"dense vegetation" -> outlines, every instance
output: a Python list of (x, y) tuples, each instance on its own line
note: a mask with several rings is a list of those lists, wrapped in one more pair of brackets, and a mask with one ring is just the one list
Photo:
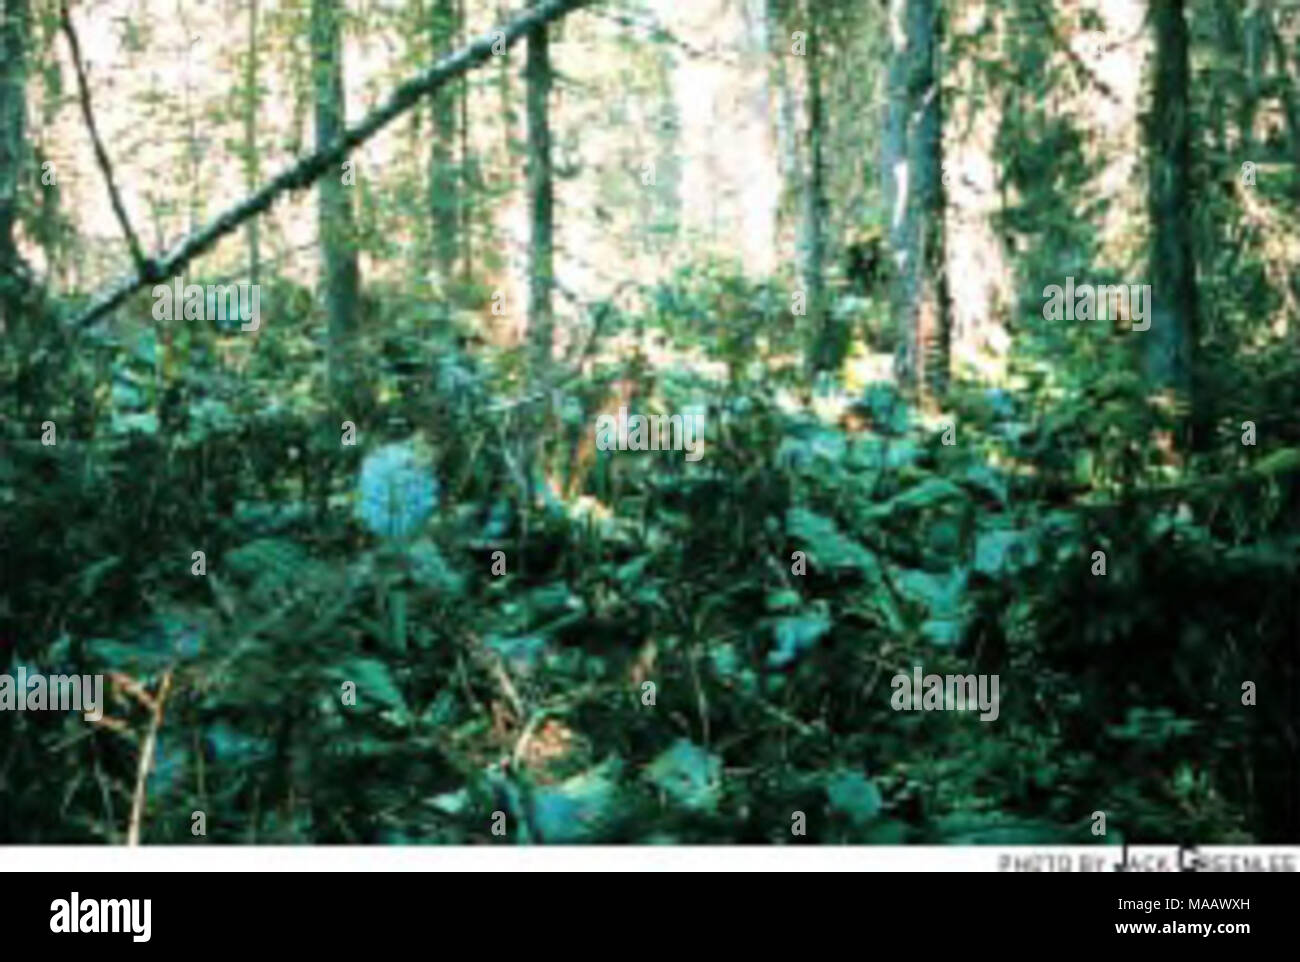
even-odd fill
[[(0, 842), (211, 843), (681, 843), (1294, 842), (1299, 828), (1300, 276), (1292, 227), (1300, 206), (1295, 95), (1300, 29), (1280, 3), (1154, 0), (1150, 3), (910, 0), (879, 4), (751, 0), (769, 39), (759, 69), (794, 114), (771, 272), (688, 234), (683, 201), (621, 226), (677, 252), (655, 276), (605, 263), (614, 282), (568, 282), (565, 227), (600, 215), (561, 203), (571, 182), (553, 159), (596, 132), (547, 109), (559, 98), (654, 100), (674, 59), (722, 56), (638, 10), (604, 3), (527, 32), (505, 61), (451, 77), (412, 106), (428, 128), (361, 188), (313, 170), (321, 226), (313, 286), (259, 250), (259, 211), (199, 258), (165, 265), (190, 283), (258, 282), (267, 316), (255, 334), (223, 320), (156, 320), (151, 270), (125, 240), (96, 242), (139, 280), (118, 306), (95, 314), (112, 274), (85, 283), (62, 267), (93, 243), (41, 185), (42, 127), (91, 105), (50, 2), (6, 0), (2, 166), (23, 172), (1, 189), (0, 672), (103, 673), (108, 680), (104, 721), (68, 712), (0, 711)], [(261, 111), (253, 77), (310, 37), (314, 66), (293, 68), (324, 148), (344, 129), (339, 0), (251, 11), (249, 49), (218, 81), (237, 88), (226, 121), (250, 136)], [(354, 9), (353, 37), (420, 36), (393, 76), (421, 69), (496, 19), (490, 4), (427, 1)], [(618, 410), (703, 416), (704, 456), (597, 449), (596, 419)], [(890, 679), (913, 668), (1001, 679), (996, 719), (965, 711), (896, 711)], [(1152, 285), (1151, 325), (1049, 318), (1043, 288), (1067, 281)], [(494, 212), (514, 194), (528, 198), (525, 334), (501, 337), (494, 304), (514, 263)], [(590, 88), (556, 33), (610, 28), (583, 42), (611, 85), (621, 69), (652, 92)], [(1133, 148), (1119, 179), (1087, 118), (1119, 116)], [(958, 212), (963, 183), (995, 169), (994, 206)], [(650, 145), (664, 190), (686, 190), (672, 150)], [(629, 162), (614, 197), (639, 206), (643, 165)], [(268, 179), (250, 151), (227, 145), (252, 190)], [(1141, 7), (1140, 42), (1106, 19), (1118, 7)], [(77, 173), (99, 206), (108, 160)], [(407, 230), (423, 262), (408, 272), (392, 238)], [(496, 98), (524, 115), (490, 120), (473, 111)], [(991, 244), (1002, 253), (992, 262), (959, 258)], [(972, 292), (972, 274), (1011, 297)], [(1089, 61), (1085, 33), (1111, 52)], [(910, 42), (890, 46), (889, 16)]]

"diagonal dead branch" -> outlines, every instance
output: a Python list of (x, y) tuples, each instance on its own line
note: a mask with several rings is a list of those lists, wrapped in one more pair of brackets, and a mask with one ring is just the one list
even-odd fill
[(71, 20), (66, 0), (60, 0), (60, 13), (62, 29), (67, 39), (78, 83), (80, 104), (87, 128), (93, 143), (97, 162), (105, 181), (113, 209), (125, 236), (137, 271), (148, 279), (155, 279), (154, 267), (146, 256), (128, 217), (114, 178), (112, 166), (96, 125), (91, 104), (91, 98), (77, 35)]
[(86, 327), (108, 314), (154, 278), (171, 276), (249, 218), (268, 209), (285, 191), (306, 189), (355, 148), (373, 137), (384, 127), (429, 94), (493, 56), (493, 46), (507, 49), (530, 33), (596, 0), (544, 0), (505, 25), (438, 61), (432, 67), (399, 85), (387, 99), (333, 142), (299, 159), (264, 185), (185, 238), (153, 262), (151, 271), (137, 271), (104, 289), (71, 323), (77, 328)]

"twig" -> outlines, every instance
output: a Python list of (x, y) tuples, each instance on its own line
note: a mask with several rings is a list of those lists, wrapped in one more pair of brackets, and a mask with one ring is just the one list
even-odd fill
[(708, 701), (701, 684), (697, 663), (699, 654), (699, 646), (695, 645), (687, 657), (693, 686), (697, 700), (697, 707), (700, 718), (703, 744), (707, 746), (710, 742), (710, 726)]
[(138, 846), (140, 842), (141, 825), (146, 797), (147, 780), (152, 765), (158, 733), (162, 724), (165, 705), (171, 686), (173, 670), (169, 668), (164, 674), (158, 693), (154, 701), (154, 709), (149, 728), (143, 743), (139, 757), (137, 769), (137, 776), (127, 840), (127, 846)]
[(471, 634), (467, 636), (479, 661), (493, 675), (520, 722), (524, 721), (530, 716), (524, 703), (504, 666), (500, 656), (487, 648), (477, 636)]
[(60, 13), (63, 32), (67, 38), (78, 83), (81, 109), (93, 144), (98, 165), (103, 175), (113, 209), (125, 236), (137, 271), (149, 281), (158, 278), (156, 266), (144, 253), (138, 238), (131, 225), (115, 181), (110, 160), (97, 129), (91, 104), (90, 92), (84, 69), (77, 35), (71, 21), (66, 0), (60, 0)]
[(543, 708), (534, 712), (527, 720), (511, 754), (510, 766), (512, 770), (518, 770), (534, 735), (541, 722), (551, 713), (549, 709)]
[(582, 347), (574, 351), (566, 358), (560, 371), (549, 383), (525, 395), (496, 402), (486, 407), (483, 414), (496, 414), (513, 410), (542, 400), (565, 387), (582, 376), (584, 363), (589, 358), (601, 332), (600, 317), (595, 317), (590, 333)]
[(665, 42), (677, 47), (690, 56), (697, 59), (714, 57), (726, 65), (737, 66), (738, 58), (725, 56), (717, 51), (697, 47), (679, 38), (655, 18), (649, 15), (644, 19), (639, 19), (625, 12), (610, 10), (598, 10), (594, 13), (621, 26), (644, 31), (651, 40)]
[(825, 730), (825, 723), (820, 720), (810, 723), (803, 721), (790, 713), (772, 704), (759, 696), (749, 694), (737, 689), (730, 689), (746, 699), (781, 722), (795, 728), (803, 735), (811, 736)]
[(96, 719), (87, 719), (91, 724), (131, 739), (131, 728), (125, 721), (106, 715)]
[(477, 704), (481, 712), (487, 710), (481, 701), (474, 692), (470, 682), (463, 654), (458, 652), (457, 657), (457, 668), (460, 681), (467, 697), (467, 701)]
[(155, 707), (155, 700), (144, 685), (127, 674), (119, 672), (108, 672), (108, 680), (119, 687), (125, 693), (132, 696), (146, 709), (152, 711)]
[(116, 834), (114, 827), (116, 819), (109, 786), (96, 752), (94, 765), (96, 780), (99, 787), (105, 811), (104, 829), (110, 844), (114, 843), (116, 839)]
[(382, 104), (332, 142), (293, 163), (254, 193), (235, 204), (156, 259), (151, 276), (140, 270), (109, 286), (70, 323), (77, 328), (87, 327), (113, 310), (156, 277), (170, 277), (248, 219), (268, 209), (284, 193), (309, 187), (342, 159), (424, 98), (455, 78), (493, 57), (493, 47), (500, 42), (507, 49), (530, 33), (579, 8), (589, 5), (594, 0), (547, 0), (521, 14), (508, 25), (483, 36), (397, 87)]
[(512, 477), (520, 489), (521, 506), (525, 512), (532, 502), (533, 494), (530, 490), (529, 480), (526, 474), (512, 455), (510, 441), (506, 427), (503, 423), (497, 421), (496, 425), (501, 455)]
[(1065, 54), (1077, 73), (1093, 84), (1099, 92), (1117, 106), (1122, 104), (1121, 100), (1114, 90), (1093, 71), (1061, 35), (1052, 19), (1051, 11), (1045, 9), (1041, 2), (1034, 2), (1030, 7), (1045, 27), (1055, 43)]

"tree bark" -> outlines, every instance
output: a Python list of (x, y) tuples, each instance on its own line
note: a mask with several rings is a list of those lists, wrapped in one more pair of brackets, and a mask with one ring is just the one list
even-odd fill
[[(248, 45), (245, 75), (245, 158), (246, 188), (250, 192), (255, 189), (260, 177), (260, 169), (256, 130), (256, 119), (260, 101), (258, 90), (258, 43), (257, 28), (259, 11), (258, 0), (249, 0), (248, 23)], [(257, 217), (248, 219), (247, 234), (249, 261), (249, 284), (259, 284), (260, 263), (259, 222)]]
[[(462, 186), (459, 206), (462, 274), (463, 282), (467, 285), (472, 281), (474, 258), (472, 228), (473, 223), (472, 190), (477, 181), (473, 157), (471, 153), (468, 103), (469, 99), (469, 85), (467, 77), (462, 77), (457, 85), (457, 93), (459, 105), (460, 165), (460, 182)], [(457, 0), (457, 45), (463, 46), (466, 27), (465, 0)]]
[(547, 30), (544, 26), (531, 31), (527, 39), (526, 96), (528, 139), (528, 183), (531, 213), (529, 308), (528, 314), (530, 338), (538, 375), (543, 374), (550, 361), (553, 341), (553, 179), (549, 108), (549, 96), (552, 77), (549, 59), (549, 42)]
[[(453, 160), (457, 134), (456, 123), (457, 91), (448, 85), (432, 97), (432, 138), (430, 160), (429, 189), (430, 212), (433, 235), (433, 259), (443, 286), (453, 279), (458, 251), (460, 178)], [(435, 59), (444, 56), (453, 49), (456, 38), (456, 6), (454, 0), (434, 0), (430, 18), (431, 47)]]
[(773, 36), (772, 43), (775, 80), (779, 93), (779, 105), (777, 118), (779, 149), (786, 192), (778, 209), (783, 226), (798, 213), (796, 205), (805, 195), (803, 166), (800, 158), (798, 128), (799, 105), (795, 82), (787, 65), (791, 52), (791, 39), (790, 22), (786, 13), (788, 0), (769, 0)]
[(944, 200), (942, 186), (942, 124), (940, 82), (936, 66), (941, 26), (935, 0), (890, 0), (891, 57), (888, 72), (888, 99), (882, 143), (883, 193), (889, 208), (889, 237), (893, 258), (891, 306), (900, 339), (896, 367), (899, 384), (919, 390), (942, 390), (947, 383), (949, 327), (944, 268)]
[[(334, 170), (319, 181), (319, 220), (328, 332), (328, 370), (332, 394), (346, 389), (350, 378), (350, 341), (355, 330), (359, 283), (353, 214), (348, 185), (343, 184), (343, 170)], [(316, 142), (317, 151), (339, 139), (345, 124), (341, 17), (344, 10), (342, 0), (312, 0), (310, 15)]]
[(916, 39), (908, 93), (916, 129), (909, 135), (909, 165), (915, 176), (917, 267), (919, 272), (913, 342), (917, 382), (936, 394), (942, 394), (948, 385), (950, 328), (945, 265), (945, 198), (942, 181), (942, 79), (939, 72), (942, 26), (936, 0), (911, 0), (910, 9), (912, 25), (908, 33)]
[(20, 295), (19, 278), (20, 259), (17, 248), (17, 229), (20, 187), (26, 159), (25, 153), (27, 52), (30, 40), (30, 15), (28, 0), (0, 0), (0, 331), (4, 330), (16, 312), (16, 305)]
[(1155, 43), (1153, 98), (1147, 135), (1151, 150), (1148, 199), (1152, 233), (1150, 256), (1153, 301), (1150, 331), (1143, 332), (1147, 373), (1155, 390), (1171, 392), (1185, 407), (1194, 403), (1192, 377), (1193, 345), (1197, 324), (1197, 294), (1191, 234), (1191, 133), (1189, 95), (1188, 33), (1184, 0), (1153, 0), (1150, 11)]
[(910, 359), (905, 343), (907, 331), (911, 325), (910, 306), (912, 300), (909, 285), (913, 243), (910, 237), (909, 198), (910, 185), (907, 163), (907, 0), (890, 0), (887, 15), (890, 52), (885, 81), (885, 103), (880, 150), (881, 192), (887, 219), (887, 238), (891, 261), (889, 301), (893, 320), (899, 340), (899, 348), (895, 367), (900, 383), (909, 382), (911, 374), (907, 367)]
[(825, 111), (821, 70), (820, 32), (815, 17), (810, 14), (807, 19), (806, 81), (808, 92), (808, 127), (807, 131), (808, 175), (804, 180), (804, 284), (807, 294), (809, 315), (815, 340), (812, 368), (815, 373), (836, 371), (842, 359), (843, 349), (826, 296), (825, 277), (825, 229), (827, 210), (824, 181), (825, 169), (823, 153)]

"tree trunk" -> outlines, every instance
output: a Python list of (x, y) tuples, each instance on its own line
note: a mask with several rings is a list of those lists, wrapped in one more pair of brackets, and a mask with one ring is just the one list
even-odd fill
[(882, 144), (883, 191), (889, 210), (889, 238), (894, 264), (890, 305), (900, 339), (895, 371), (900, 384), (915, 389), (943, 389), (947, 379), (949, 326), (943, 270), (944, 256), (944, 208), (942, 184), (940, 83), (936, 67), (940, 26), (935, 0), (891, 0), (889, 23), (892, 50), (888, 72), (888, 100)]
[[(462, 77), (457, 85), (460, 119), (459, 129), (460, 141), (460, 175), (461, 191), (459, 209), (460, 218), (459, 232), (462, 248), (462, 279), (467, 286), (473, 278), (472, 204), (474, 187), (477, 182), (474, 172), (474, 163), (470, 148), (468, 99), (469, 101), (469, 83), (467, 77)], [(466, 21), (465, 0), (457, 0), (457, 44), (462, 47), (465, 43)]]
[(20, 186), (26, 158), (25, 137), (26, 54), (30, 36), (30, 20), (28, 0), (0, 0), (0, 132), (0, 332), (4, 331), (16, 311), (16, 305), (20, 292), (18, 279), (20, 263), (16, 236)]
[(811, 329), (814, 333), (813, 372), (832, 372), (837, 370), (842, 360), (844, 347), (834, 324), (832, 311), (827, 303), (824, 274), (825, 270), (825, 227), (827, 215), (824, 181), (825, 168), (823, 153), (824, 131), (824, 107), (821, 68), (820, 37), (815, 17), (809, 15), (807, 22), (806, 78), (809, 110), (807, 135), (808, 175), (804, 181), (804, 258), (803, 271)]
[(553, 336), (553, 181), (549, 113), (549, 95), (551, 80), (547, 30), (543, 27), (530, 33), (527, 40), (526, 95), (528, 137), (528, 183), (531, 213), (530, 273), (528, 318), (531, 344), (538, 374), (543, 373), (550, 362)]
[(887, 17), (890, 52), (885, 81), (885, 103), (880, 150), (881, 192), (887, 219), (887, 237), (891, 263), (889, 301), (894, 327), (899, 340), (896, 369), (900, 383), (911, 382), (911, 372), (906, 368), (911, 360), (904, 341), (911, 324), (910, 316), (911, 292), (908, 285), (913, 270), (910, 261), (913, 244), (908, 232), (911, 223), (908, 216), (910, 187), (907, 164), (907, 48), (906, 24), (907, 0), (890, 0)]
[[(331, 394), (337, 397), (351, 389), (350, 341), (354, 331), (359, 282), (352, 209), (348, 185), (343, 184), (344, 172), (340, 169), (323, 176), (319, 182), (319, 213), (321, 246), (325, 285), (329, 351), (328, 360)], [(337, 139), (345, 127), (341, 17), (343, 10), (341, 0), (312, 0), (310, 14), (316, 141), (318, 149)]]
[(913, 343), (917, 382), (937, 394), (943, 394), (948, 384), (950, 328), (945, 267), (945, 200), (942, 179), (942, 83), (938, 68), (942, 28), (936, 0), (912, 0), (910, 6), (911, 26), (908, 32), (914, 43), (909, 94), (914, 130), (909, 132), (909, 165), (915, 176), (917, 266), (919, 273)]
[(1263, 12), (1256, 3), (1248, 3), (1242, 13), (1243, 79), (1238, 121), (1241, 131), (1241, 150), (1246, 159), (1251, 159), (1255, 146), (1254, 130), (1262, 83), (1262, 66), (1265, 41)]
[(799, 158), (797, 123), (799, 106), (793, 80), (786, 65), (791, 52), (790, 24), (786, 14), (788, 0), (769, 0), (769, 10), (773, 71), (779, 96), (777, 123), (781, 171), (786, 191), (779, 209), (779, 216), (785, 218), (793, 205), (788, 199), (804, 197), (803, 168)]
[[(256, 136), (256, 120), (260, 99), (257, 85), (258, 47), (257, 31), (258, 15), (258, 0), (249, 0), (248, 23), (248, 45), (245, 78), (246, 97), (245, 106), (245, 161), (246, 187), (249, 192), (255, 190), (260, 180), (259, 157)], [(259, 218), (255, 217), (248, 219), (247, 236), (249, 252), (249, 284), (258, 284), (260, 269)]]
[(1150, 273), (1152, 280), (1152, 314), (1150, 330), (1143, 333), (1147, 373), (1155, 390), (1171, 392), (1184, 405), (1192, 404), (1192, 375), (1193, 345), (1197, 324), (1197, 296), (1194, 258), (1191, 241), (1191, 129), (1188, 97), (1189, 91), (1188, 33), (1184, 0), (1160, 0), (1151, 4), (1150, 13), (1155, 42), (1154, 90), (1147, 137), (1151, 150), (1148, 199), (1152, 233)]
[[(432, 97), (432, 135), (429, 182), (431, 219), (433, 232), (433, 258), (442, 284), (446, 285), (453, 279), (458, 248), (458, 200), (460, 193), (459, 177), (453, 158), (457, 133), (456, 126), (457, 90), (449, 84)], [(432, 56), (436, 59), (453, 50), (456, 39), (456, 8), (454, 0), (434, 0), (430, 21)]]

